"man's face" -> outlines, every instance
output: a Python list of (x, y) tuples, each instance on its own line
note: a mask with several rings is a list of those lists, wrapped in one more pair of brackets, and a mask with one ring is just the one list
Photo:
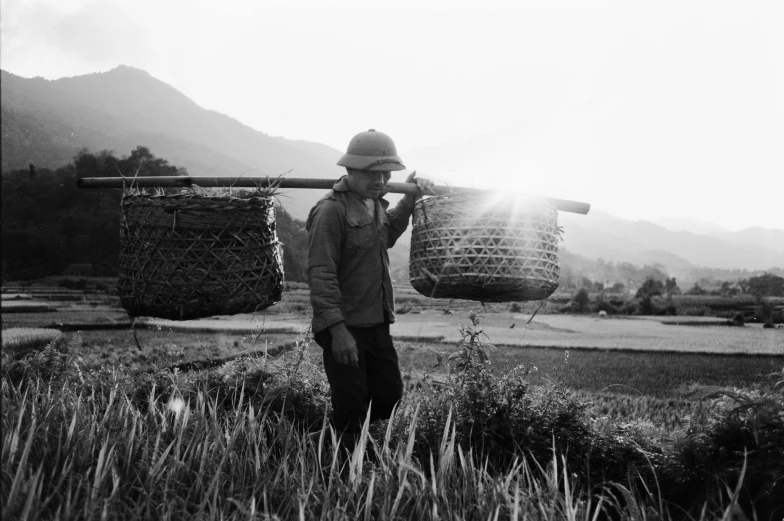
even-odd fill
[(391, 177), (391, 172), (387, 171), (378, 171), (356, 170), (352, 169), (348, 171), (348, 182), (354, 192), (362, 197), (374, 199), (379, 197), (384, 194), (384, 189), (386, 185)]

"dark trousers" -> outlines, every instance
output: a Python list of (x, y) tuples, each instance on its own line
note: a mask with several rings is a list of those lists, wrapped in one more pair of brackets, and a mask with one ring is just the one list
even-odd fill
[(347, 327), (358, 345), (358, 368), (338, 363), (332, 355), (331, 347), (332, 339), (328, 329), (315, 334), (315, 340), (322, 347), (325, 370), (332, 394), (331, 400), (333, 409), (332, 422), (337, 431), (357, 434), (361, 429), (370, 406), (370, 421), (389, 418), (395, 405), (402, 397), (403, 386), (396, 352), (393, 345), (389, 330), (389, 323), (376, 326), (359, 328)]

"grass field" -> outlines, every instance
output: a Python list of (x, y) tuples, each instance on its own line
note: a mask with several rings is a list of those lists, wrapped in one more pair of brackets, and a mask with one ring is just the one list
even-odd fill
[[(763, 329), (757, 325), (749, 325), (742, 328), (733, 328), (725, 325), (687, 326), (663, 324), (664, 317), (602, 318), (591, 316), (561, 315), (537, 315), (530, 324), (525, 326), (530, 316), (507, 313), (486, 313), (481, 324), (484, 328), (491, 343), (509, 346), (535, 346), (571, 349), (593, 348), (597, 349), (686, 352), (699, 353), (784, 355), (784, 329)], [(466, 322), (465, 315), (440, 315), (423, 313), (418, 315), (404, 315), (394, 327), (398, 334), (408, 336), (443, 336), (446, 341), (456, 341), (458, 337), (457, 325)]]
[[(3, 379), (3, 513), (6, 518), (107, 518), (214, 519), (603, 519), (611, 502), (619, 519), (672, 519), (659, 496), (631, 486), (629, 459), (669, 454), (633, 472), (649, 473), (682, 454), (678, 445), (712, 402), (703, 398), (716, 387), (756, 389), (784, 367), (784, 330), (720, 325), (716, 318), (674, 317), (601, 318), (542, 313), (529, 322), (533, 307), (513, 314), (508, 306), (438, 303), (401, 314), (393, 330), (406, 385), (401, 424), (372, 436), (380, 444), (380, 457), (371, 464), (355, 453), (342, 475), (338, 471), (340, 455), (324, 438), (315, 444), (285, 413), (286, 402), (244, 402), (223, 412), (225, 395), (200, 392), (178, 402), (173, 394), (154, 399), (155, 386), (183, 393), (188, 382), (209, 381), (212, 389), (225, 389), (234, 375), (270, 370), (302, 392), (289, 398), (312, 409), (319, 425), (326, 406), (320, 348), (307, 337), (309, 303), (304, 289), (290, 289), (281, 303), (255, 316), (214, 317), (208, 320), (181, 322), (140, 319), (133, 332), (112, 291), (74, 291), (34, 285), (23, 290), (57, 311), (3, 314), (3, 344), (17, 338), (38, 348), (61, 334), (55, 329), (33, 329), (53, 324), (84, 328), (80, 333), (64, 332), (60, 345), (78, 346), (78, 372), (70, 365), (70, 380), (56, 383), (46, 379), (56, 361), (39, 359), (41, 373), (20, 385), (18, 371)], [(543, 435), (539, 449), (550, 450), (558, 440), (571, 459), (569, 472), (557, 458), (519, 461), (497, 473), (473, 459), (471, 445), (457, 440), (454, 401), (433, 410), (432, 389), (461, 394), (443, 366), (433, 366), (454, 351), (471, 308), (481, 313), (482, 341), (492, 343), (490, 373), (496, 379), (514, 373), (525, 377), (526, 399), (509, 407), (520, 407), (516, 435), (529, 451), (535, 448), (528, 433)], [(624, 488), (588, 488), (572, 470), (580, 469), (583, 450), (607, 450), (595, 461)], [(733, 518), (738, 495), (725, 494), (719, 481), (714, 495), (682, 504), (711, 503), (710, 510), (692, 510), (693, 519)], [(674, 466), (661, 476), (662, 488), (674, 487), (667, 498), (676, 498), (684, 483), (707, 489)], [(435, 457), (429, 462), (411, 455), (429, 447)], [(203, 371), (190, 370), (195, 361), (216, 362)], [(243, 379), (232, 396), (252, 391)], [(310, 368), (297, 380), (293, 379), (292, 367)], [(466, 395), (468, 411), (478, 405), (474, 395)], [(416, 418), (418, 406), (426, 407), (425, 418)], [(589, 444), (576, 448), (581, 436), (588, 436)]]
[(45, 347), (49, 343), (58, 339), (62, 336), (61, 332), (57, 329), (41, 328), (16, 327), (2, 330), (2, 348), (4, 352), (12, 352), (14, 358), (18, 358), (38, 349)]

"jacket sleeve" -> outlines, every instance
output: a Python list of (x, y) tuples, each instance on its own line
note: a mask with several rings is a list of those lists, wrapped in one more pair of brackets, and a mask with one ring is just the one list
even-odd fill
[(338, 322), (345, 321), (341, 307), (341, 293), (339, 285), (338, 270), (341, 260), (341, 245), (345, 227), (344, 220), (341, 216), (339, 204), (332, 200), (327, 199), (319, 202), (311, 211), (306, 224), (306, 228), (309, 234), (308, 265), (307, 271), (310, 288), (310, 298), (313, 311), (313, 333), (319, 332)]
[(387, 216), (389, 223), (388, 243), (387, 248), (393, 247), (399, 237), (403, 234), (407, 227), (414, 208), (414, 201), (413, 197), (407, 195), (400, 200), (394, 208), (387, 210)]

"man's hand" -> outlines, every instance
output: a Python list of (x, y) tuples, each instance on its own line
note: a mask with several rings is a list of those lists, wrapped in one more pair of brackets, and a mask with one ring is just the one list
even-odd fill
[(406, 180), (406, 183), (416, 183), (421, 193), (427, 191), (433, 195), (437, 195), (430, 189), (435, 185), (430, 179), (426, 178), (416, 178), (416, 171), (412, 171)]
[(330, 327), (330, 332), (332, 339), (332, 344), (331, 348), (334, 359), (339, 363), (345, 365), (350, 365), (353, 367), (358, 367), (358, 350), (356, 342), (354, 338), (348, 330), (342, 321)]

